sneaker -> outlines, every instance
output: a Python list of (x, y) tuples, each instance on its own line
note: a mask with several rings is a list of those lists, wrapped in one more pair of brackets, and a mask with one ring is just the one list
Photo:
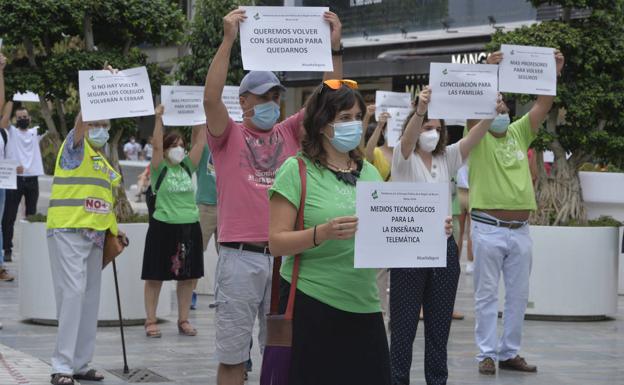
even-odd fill
[(472, 262), (468, 262), (467, 264), (466, 262), (465, 273), (469, 275), (473, 273), (474, 271), (474, 263)]
[(12, 250), (4, 250), (4, 261), (7, 262), (12, 262)]
[(0, 268), (0, 281), (12, 281), (14, 280), (14, 276), (10, 275), (7, 271), (6, 269)]
[(493, 359), (488, 357), (481, 361), (480, 361), (478, 366), (480, 375), (481, 374), (488, 375), (494, 375), (496, 372), (496, 367), (495, 363)]
[(533, 373), (537, 372), (537, 367), (534, 365), (529, 365), (523, 357), (518, 355), (514, 358), (503, 361), (499, 361), (499, 368), (501, 369), (510, 370)]
[(192, 300), (190, 308), (192, 310), (196, 310), (197, 306), (197, 293), (194, 291), (193, 290), (192, 296)]

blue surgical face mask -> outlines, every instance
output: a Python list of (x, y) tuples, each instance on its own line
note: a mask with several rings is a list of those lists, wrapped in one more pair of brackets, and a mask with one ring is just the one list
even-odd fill
[(494, 133), (499, 134), (505, 133), (507, 129), (510, 124), (510, 118), (508, 114), (501, 114), (496, 116), (496, 118), (492, 121), (491, 126), (489, 130)]
[(104, 127), (94, 127), (89, 129), (88, 134), (87, 141), (88, 139), (89, 144), (95, 148), (100, 148), (104, 146), (108, 142), (109, 136), (108, 128)]
[(277, 121), (280, 115), (280, 106), (276, 103), (272, 101), (256, 105), (253, 109), (255, 114), (251, 118), (252, 123), (258, 128), (265, 131), (271, 130)]
[(362, 135), (362, 122), (358, 120), (338, 123), (331, 124), (334, 130), (334, 138), (328, 138), (335, 149), (342, 153), (346, 153), (356, 148), (360, 143)]

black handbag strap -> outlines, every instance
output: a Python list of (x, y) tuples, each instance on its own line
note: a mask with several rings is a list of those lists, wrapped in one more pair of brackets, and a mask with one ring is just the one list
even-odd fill
[[(157, 193), (160, 187), (163, 182), (168, 170), (166, 163), (164, 168), (157, 179), (155, 187), (153, 191), (154, 195), (157, 195)], [(183, 161), (180, 165), (186, 172), (189, 176), (191, 179), (192, 177), (192, 173), (188, 166)]]

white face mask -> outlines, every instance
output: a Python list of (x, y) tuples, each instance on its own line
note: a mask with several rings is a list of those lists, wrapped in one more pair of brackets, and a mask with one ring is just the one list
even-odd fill
[(167, 157), (172, 164), (176, 165), (182, 162), (182, 161), (185, 157), (185, 153), (184, 149), (180, 146), (176, 146), (178, 147), (171, 148), (168, 152), (168, 153)]
[(428, 152), (433, 152), (437, 146), (440, 138), (440, 133), (435, 129), (431, 129), (433, 130), (426, 131), (421, 134), (418, 142), (419, 146), (423, 151)]

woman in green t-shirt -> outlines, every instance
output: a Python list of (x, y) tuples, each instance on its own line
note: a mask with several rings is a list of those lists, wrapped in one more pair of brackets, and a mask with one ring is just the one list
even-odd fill
[[(303, 126), (305, 130), (300, 156), (305, 161), (307, 172), (307, 187), (304, 210), (304, 231), (294, 231), (301, 193), (301, 186), (297, 159), (293, 156), (282, 165), (270, 190), (270, 216), (269, 245), (273, 255), (294, 255), (302, 252), (293, 319), (293, 345), (289, 384), (322, 384), (326, 385), (351, 383), (384, 385), (390, 383), (390, 374), (388, 345), (375, 282), (375, 269), (354, 269), (354, 236), (358, 223), (355, 215), (355, 185), (358, 180), (381, 181), (379, 174), (371, 164), (364, 160), (362, 152), (358, 147), (362, 133), (362, 116), (366, 107), (354, 81), (342, 80), (329, 80), (321, 84), (306, 103)], [(293, 265), (293, 258), (288, 257), (281, 268), (282, 283), (280, 305), (285, 308)]]
[(156, 121), (153, 136), (153, 154), (150, 166), (151, 183), (155, 196), (155, 211), (150, 221), (146, 238), (143, 260), (142, 278), (145, 282), (145, 296), (146, 318), (145, 329), (147, 337), (160, 337), (161, 333), (157, 325), (156, 311), (162, 282), (166, 280), (177, 280), (178, 313), (178, 330), (182, 335), (193, 336), (198, 333), (188, 321), (192, 292), (195, 282), (204, 275), (202, 238), (198, 210), (195, 200), (195, 194), (191, 175), (197, 168), (206, 140), (205, 127), (197, 136), (197, 140), (193, 145), (190, 153), (186, 156), (183, 138), (177, 132), (170, 132), (163, 138), (163, 130), (162, 115), (165, 108), (160, 104), (156, 109)]

